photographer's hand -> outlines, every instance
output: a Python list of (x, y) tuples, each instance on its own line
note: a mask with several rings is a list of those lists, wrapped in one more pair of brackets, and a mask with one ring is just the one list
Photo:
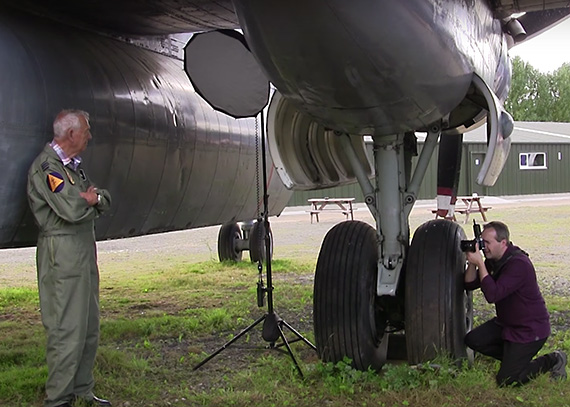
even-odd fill
[(477, 250), (474, 252), (466, 252), (466, 256), (469, 263), (479, 268), (483, 265), (484, 265), (484, 260), (480, 251), (477, 246)]
[[(478, 244), (476, 244), (476, 252), (467, 252), (466, 254), (469, 265), (467, 271), (473, 270), (473, 267), (477, 269), (480, 281), (482, 281), (484, 277), (488, 276), (488, 272), (485, 265), (483, 257), (479, 248)], [(467, 272), (466, 277), (467, 279)], [(474, 280), (474, 275), (473, 278)]]

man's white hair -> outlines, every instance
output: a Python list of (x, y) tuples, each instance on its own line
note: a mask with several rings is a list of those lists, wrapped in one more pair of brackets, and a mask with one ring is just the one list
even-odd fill
[(63, 138), (69, 129), (78, 129), (80, 126), (80, 117), (83, 116), (88, 122), (89, 118), (89, 114), (85, 111), (74, 109), (67, 109), (61, 111), (56, 117), (54, 121), (53, 126), (54, 138), (56, 139)]

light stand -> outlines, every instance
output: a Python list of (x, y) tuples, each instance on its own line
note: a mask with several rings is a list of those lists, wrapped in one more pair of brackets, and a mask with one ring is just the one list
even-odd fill
[[(285, 346), (295, 366), (302, 378), (303, 374), (298, 363), (291, 350), (290, 344), (299, 341), (303, 341), (310, 347), (316, 351), (316, 347), (289, 324), (277, 315), (274, 310), (273, 301), (273, 291), (271, 263), (271, 247), (270, 226), (268, 218), (268, 196), (266, 151), (265, 140), (265, 130), (264, 111), (260, 111), (261, 121), (262, 162), (263, 182), (263, 193), (264, 211), (263, 215), (265, 252), (267, 281), (267, 287), (264, 287), (262, 277), (262, 256), (260, 256), (258, 266), (260, 273), (260, 280), (257, 284), (257, 290), (258, 306), (263, 306), (263, 297), (267, 293), (267, 313), (262, 316), (249, 326), (243, 330), (236, 336), (198, 364), (193, 368), (196, 370), (227, 348), (245, 334), (253, 328), (263, 321), (262, 338), (269, 343), (269, 348), (274, 349)], [(296, 337), (293, 341), (288, 341), (283, 332), (283, 326), (290, 330)], [(280, 337), (282, 341), (281, 345), (275, 343)]]

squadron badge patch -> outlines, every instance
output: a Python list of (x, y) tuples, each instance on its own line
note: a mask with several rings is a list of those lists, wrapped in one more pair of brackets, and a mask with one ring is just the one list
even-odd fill
[(64, 185), (64, 179), (62, 175), (56, 172), (52, 172), (47, 175), (47, 184), (51, 191), (55, 193), (59, 192), (63, 189)]

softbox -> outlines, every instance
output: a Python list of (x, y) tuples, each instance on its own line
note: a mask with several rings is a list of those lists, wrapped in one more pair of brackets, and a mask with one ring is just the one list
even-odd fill
[(244, 37), (241, 33), (233, 30), (219, 30), (196, 34), (191, 38), (185, 47), (185, 70), (196, 91), (216, 110), (238, 118), (255, 116), (267, 105), (269, 97), (269, 82), (248, 47)]

